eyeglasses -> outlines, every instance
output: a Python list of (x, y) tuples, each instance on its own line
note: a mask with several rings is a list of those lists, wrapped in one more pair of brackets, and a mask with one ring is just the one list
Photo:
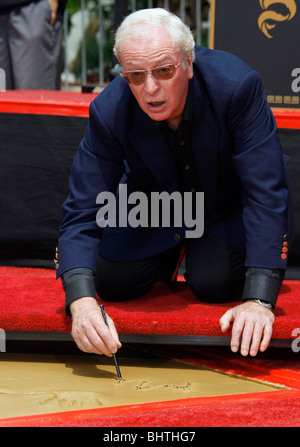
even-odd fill
[(183, 58), (180, 63), (176, 65), (172, 64), (163, 65), (159, 67), (149, 70), (137, 70), (120, 73), (120, 75), (127, 83), (135, 85), (140, 85), (144, 83), (147, 75), (151, 73), (156, 79), (161, 80), (168, 80), (174, 77), (177, 68), (183, 63)]

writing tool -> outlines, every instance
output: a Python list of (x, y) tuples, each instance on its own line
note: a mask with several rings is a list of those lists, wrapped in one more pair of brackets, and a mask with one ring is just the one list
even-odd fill
[[(117, 373), (119, 380), (122, 380), (122, 378), (119, 367), (117, 359), (115, 354), (113, 354), (113, 357)], [(102, 314), (105, 323), (109, 328), (108, 324), (105, 311), (104, 308), (105, 307), (101, 304), (100, 306)]]

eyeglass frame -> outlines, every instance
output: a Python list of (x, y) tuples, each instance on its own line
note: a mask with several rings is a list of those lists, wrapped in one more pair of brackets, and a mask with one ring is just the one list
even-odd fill
[[(175, 76), (177, 69), (183, 62), (185, 58), (184, 56), (181, 61), (177, 64), (167, 64), (156, 67), (152, 69), (146, 70), (134, 70), (122, 72), (121, 71), (120, 75), (128, 84), (135, 85), (142, 85), (145, 81), (148, 74), (152, 74), (155, 78), (161, 81), (172, 79)], [(169, 78), (163, 79), (158, 78), (152, 73), (156, 70), (166, 67), (170, 67), (171, 66), (175, 68), (174, 74)], [(137, 73), (135, 72), (144, 73), (145, 77), (143, 81), (138, 84), (134, 84), (130, 82), (128, 78), (126, 78), (127, 73)]]

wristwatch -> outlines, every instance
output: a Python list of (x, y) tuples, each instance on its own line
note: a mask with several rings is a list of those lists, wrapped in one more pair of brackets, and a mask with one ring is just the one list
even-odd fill
[(273, 308), (272, 304), (266, 301), (258, 299), (253, 300), (260, 305), (267, 308), (271, 309)]

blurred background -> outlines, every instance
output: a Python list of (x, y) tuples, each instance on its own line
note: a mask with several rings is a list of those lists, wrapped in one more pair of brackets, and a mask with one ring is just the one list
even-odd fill
[(167, 8), (183, 19), (190, 27), (194, 35), (196, 43), (208, 47), (210, 24), (210, 1), (204, 0), (68, 0), (64, 16), (63, 59), (63, 70), (61, 78), (61, 89), (75, 91), (99, 91), (118, 74), (119, 67), (113, 55), (114, 34), (122, 19), (131, 12), (139, 9), (157, 7)]

